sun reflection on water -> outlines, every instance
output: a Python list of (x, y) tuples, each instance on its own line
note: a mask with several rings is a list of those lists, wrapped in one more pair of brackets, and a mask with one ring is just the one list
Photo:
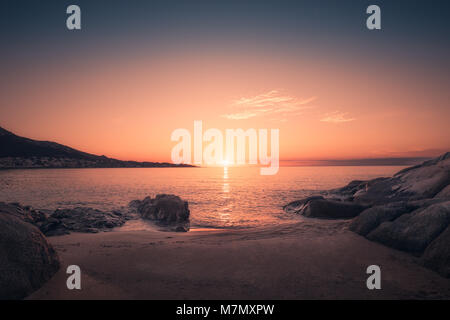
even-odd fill
[(223, 183), (222, 192), (223, 190), (222, 196), (223, 204), (222, 208), (219, 213), (219, 218), (224, 225), (229, 225), (230, 223), (230, 212), (232, 211), (233, 205), (230, 195), (230, 188), (228, 171), (228, 167), (224, 165), (223, 170), (224, 168), (223, 175)]

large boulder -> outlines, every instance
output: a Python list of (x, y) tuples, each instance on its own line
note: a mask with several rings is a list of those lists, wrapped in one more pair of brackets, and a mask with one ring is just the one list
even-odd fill
[(22, 299), (39, 288), (54, 275), (59, 268), (59, 262), (58, 257), (55, 251), (38, 228), (16, 216), (0, 210), (0, 299)]
[(367, 235), (368, 239), (382, 243), (388, 246), (413, 253), (421, 253), (442, 231), (446, 229), (450, 222), (450, 201), (447, 201), (431, 205), (425, 208), (420, 208), (410, 213), (402, 215), (393, 221), (385, 222), (381, 223), (378, 227)]
[(446, 277), (450, 277), (450, 225), (427, 247), (424, 253), (421, 258), (421, 263), (425, 266), (436, 271), (442, 275)]
[(130, 207), (135, 208), (142, 218), (150, 220), (161, 226), (165, 227), (172, 231), (183, 232), (189, 231), (190, 227), (188, 202), (175, 195), (167, 194), (158, 194), (155, 198), (147, 197), (143, 200), (134, 200), (130, 202)]
[(356, 216), (368, 207), (350, 202), (332, 200), (328, 200), (319, 196), (317, 197), (310, 197), (300, 201), (293, 202), (285, 206), (285, 211), (300, 214), (306, 217), (315, 218), (335, 219), (352, 218)]

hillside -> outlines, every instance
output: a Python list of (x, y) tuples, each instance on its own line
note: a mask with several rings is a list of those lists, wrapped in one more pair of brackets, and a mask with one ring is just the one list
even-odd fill
[(40, 141), (18, 136), (0, 127), (0, 168), (4, 169), (19, 168), (101, 168), (136, 167), (192, 167), (189, 165), (177, 165), (169, 163), (149, 162), (125, 161), (87, 153), (54, 142), (46, 141)]

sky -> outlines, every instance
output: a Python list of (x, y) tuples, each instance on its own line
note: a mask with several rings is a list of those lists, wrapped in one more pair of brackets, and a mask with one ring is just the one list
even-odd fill
[[(7, 0), (0, 3), (0, 126), (17, 134), (35, 139), (55, 141), (87, 152), (127, 160), (150, 161), (170, 161), (171, 149), (177, 143), (169, 140), (174, 129), (185, 128), (193, 132), (193, 120), (202, 120), (204, 128), (233, 129), (280, 129), (280, 156), (281, 160), (344, 159), (434, 156), (450, 150), (449, 107), (450, 48), (448, 12), (450, 8), (448, 1), (282, 1), (195, 1), (124, 1), (37, 1)], [(80, 5), (82, 30), (66, 29), (66, 7), (71, 4)], [(381, 30), (368, 30), (366, 8), (375, 3), (381, 8)]]

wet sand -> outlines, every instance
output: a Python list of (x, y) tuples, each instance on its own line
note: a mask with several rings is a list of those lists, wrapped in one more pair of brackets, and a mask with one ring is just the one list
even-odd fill
[[(48, 283), (27, 298), (32, 299), (450, 299), (450, 280), (418, 265), (413, 256), (369, 241), (349, 231), (347, 221), (305, 220), (296, 223), (272, 227), (242, 230), (226, 230), (194, 229), (187, 233), (162, 232), (157, 230), (137, 231), (116, 231), (93, 234), (74, 234), (48, 238), (59, 253), (62, 263), (61, 269)], [(81, 290), (68, 290), (66, 286), (66, 267), (72, 264), (80, 266), (82, 273)], [(382, 290), (368, 290), (366, 286), (366, 267), (373, 264), (380, 265)]]

